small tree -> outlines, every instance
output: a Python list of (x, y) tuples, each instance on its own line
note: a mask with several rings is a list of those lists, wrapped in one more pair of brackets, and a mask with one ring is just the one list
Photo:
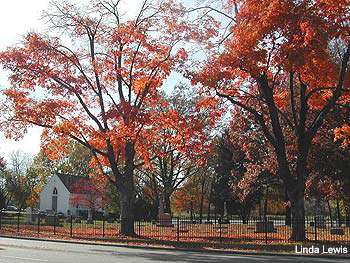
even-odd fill
[(32, 161), (29, 155), (19, 151), (10, 153), (10, 159), (3, 174), (4, 176), (4, 182), (9, 201), (14, 203), (20, 209), (24, 208), (28, 206), (35, 207), (38, 202), (38, 185), (39, 181), (37, 177), (29, 172), (29, 169)]
[(105, 208), (106, 204), (108, 201), (106, 194), (107, 182), (102, 182), (94, 178), (79, 178), (71, 187), (72, 194), (69, 201), (72, 205), (77, 206), (81, 206), (88, 209), (88, 221), (92, 220), (92, 215), (93, 217), (94, 212), (100, 209)]

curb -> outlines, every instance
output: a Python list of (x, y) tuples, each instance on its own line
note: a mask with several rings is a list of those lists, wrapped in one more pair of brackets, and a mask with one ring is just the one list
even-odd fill
[(28, 237), (10, 236), (6, 236), (0, 235), (1, 238), (5, 238), (12, 239), (22, 240), (41, 241), (55, 243), (71, 244), (88, 245), (96, 246), (113, 247), (125, 248), (138, 249), (150, 250), (167, 251), (178, 251), (183, 252), (204, 253), (212, 254), (231, 255), (235, 255), (258, 256), (269, 256), (298, 257), (316, 258), (325, 259), (350, 259), (350, 253), (349, 256), (339, 255), (322, 255), (296, 254), (281, 252), (268, 252), (264, 251), (260, 252), (254, 251), (230, 250), (218, 249), (206, 249), (186, 248), (151, 246), (134, 245), (130, 245), (118, 243), (92, 242), (72, 240), (55, 239), (35, 238)]

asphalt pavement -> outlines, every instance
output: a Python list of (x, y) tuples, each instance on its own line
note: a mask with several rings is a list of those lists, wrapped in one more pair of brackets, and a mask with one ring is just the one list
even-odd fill
[(177, 262), (186, 263), (235, 263), (274, 262), (272, 263), (311, 262), (349, 263), (349, 259), (344, 259), (336, 258), (332, 259), (326, 258), (319, 258), (284, 256), (241, 255), (197, 252), (192, 252), (168, 250), (129, 248), (92, 245), (75, 244), (27, 240), (4, 238), (0, 238), (0, 263), (4, 262), (9, 263), (38, 263), (42, 262), (57, 263), (149, 263), (162, 262), (173, 263)]

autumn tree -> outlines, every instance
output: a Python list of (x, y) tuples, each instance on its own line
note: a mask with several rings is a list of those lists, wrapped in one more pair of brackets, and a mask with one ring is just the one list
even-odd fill
[(108, 198), (106, 194), (107, 184), (109, 182), (102, 182), (93, 177), (87, 178), (83, 178), (81, 177), (72, 184), (70, 189), (73, 194), (70, 198), (69, 203), (75, 206), (78, 205), (88, 209), (88, 218), (89, 222), (91, 222), (94, 212), (105, 207), (105, 205), (108, 201)]
[(96, 169), (91, 166), (91, 161), (93, 157), (89, 149), (86, 148), (80, 144), (72, 140), (67, 143), (65, 149), (64, 157), (59, 159), (49, 159), (49, 157), (46, 153), (44, 149), (41, 149), (39, 153), (35, 156), (31, 165), (30, 169), (40, 177), (41, 177), (43, 181), (47, 177), (56, 173), (60, 173), (70, 175), (72, 176), (87, 177), (92, 173), (96, 173)]
[[(173, 126), (165, 127), (162, 131), (162, 139), (153, 145), (159, 149), (151, 162), (149, 167), (144, 167), (139, 170), (139, 178), (152, 193), (158, 206), (161, 198), (163, 206), (164, 212), (171, 214), (171, 197), (175, 190), (181, 186), (191, 177), (200, 172), (200, 167), (203, 167), (210, 149), (210, 144), (209, 133), (212, 126), (208, 124), (208, 116), (207, 112), (197, 112), (195, 102), (199, 100), (198, 95), (194, 94), (192, 90), (181, 85), (174, 89), (170, 95), (165, 96), (168, 105), (159, 110), (164, 112), (169, 110), (177, 112), (183, 118), (182, 121), (186, 120), (189, 124), (185, 127), (198, 133), (184, 132), (180, 132)], [(177, 137), (178, 143), (175, 145), (167, 139), (170, 137)]]
[(271, 146), (277, 165), (277, 174), (284, 181), (290, 201), (293, 219), (291, 239), (299, 241), (305, 240), (305, 219), (304, 199), (305, 183), (309, 175), (308, 158), (314, 140), (329, 113), (333, 111), (337, 104), (346, 103), (349, 90), (348, 65), (350, 53), (349, 30), (349, 12), (347, 0), (329, 1), (325, 0), (315, 1), (271, 1), (244, 0), (240, 1), (226, 1), (225, 19), (229, 20), (228, 33), (220, 43), (220, 48), (210, 50), (211, 56), (200, 71), (193, 76), (193, 83), (199, 83), (209, 95), (215, 95), (248, 113), (255, 122)]
[(1, 174), (2, 176), (4, 188), (8, 201), (13, 203), (20, 209), (24, 208), (28, 206), (33, 207), (37, 205), (39, 191), (38, 193), (37, 188), (39, 182), (38, 178), (30, 172), (30, 167), (32, 160), (31, 156), (27, 154), (20, 151), (15, 151), (10, 154), (9, 159)]
[[(187, 124), (175, 111), (159, 112), (162, 85), (173, 69), (187, 59), (187, 54), (181, 46), (181, 39), (189, 37), (189, 28), (182, 22), (186, 15), (173, 1), (162, 1), (144, 0), (136, 17), (122, 16), (121, 1), (91, 1), (89, 5), (82, 7), (72, 3), (62, 3), (54, 0), (45, 17), (50, 27), (50, 34), (29, 33), (20, 46), (10, 48), (0, 54), (0, 62), (4, 68), (10, 72), (11, 87), (2, 90), (6, 96), (9, 110), (7, 120), (2, 126), (8, 137), (17, 138), (31, 125), (45, 127), (42, 137), (43, 145), (51, 158), (62, 158), (68, 141), (74, 140), (89, 149), (94, 158), (94, 163), (99, 169), (101, 174), (117, 187), (120, 195), (121, 223), (121, 234), (134, 235), (134, 221), (133, 208), (135, 196), (134, 174), (135, 168), (147, 163), (157, 150), (153, 148), (153, 143), (162, 139), (162, 130), (164, 126), (176, 125), (178, 131), (195, 132), (185, 128)], [(194, 28), (198, 35), (211, 35), (203, 26)], [(177, 143), (176, 138), (168, 137), (169, 141)]]
[(201, 207), (203, 211), (204, 201), (207, 200), (202, 200), (204, 187), (203, 189), (202, 185), (202, 181), (203, 177), (198, 174), (190, 178), (180, 187), (174, 192), (173, 200), (173, 204), (176, 211), (180, 213), (185, 212), (190, 214), (190, 219), (193, 220), (195, 219), (195, 214), (200, 213)]
[(273, 185), (276, 184), (275, 176), (264, 165), (264, 163), (269, 163), (270, 159), (268, 156), (266, 148), (261, 137), (254, 132), (254, 128), (250, 127), (251, 132), (244, 123), (237, 121), (241, 118), (237, 117), (231, 124), (229, 128), (217, 139), (216, 146), (216, 151), (215, 166), (216, 176), (214, 182), (214, 200), (217, 199), (215, 203), (219, 207), (219, 211), (223, 217), (223, 205), (226, 201), (228, 211), (238, 213), (241, 217), (244, 223), (247, 223), (252, 211), (264, 196), (266, 201), (266, 194), (269, 187), (271, 191)]
[(331, 216), (332, 218), (331, 202), (335, 200), (337, 213), (338, 222), (341, 222), (341, 214), (339, 206), (339, 202), (345, 202), (347, 209), (347, 218), (350, 218), (350, 179), (348, 175), (350, 170), (350, 152), (348, 147), (341, 147), (340, 143), (334, 143), (335, 138), (334, 131), (340, 124), (348, 119), (349, 113), (348, 109), (342, 110), (339, 109), (328, 116), (324, 125), (321, 129), (318, 135), (314, 141), (313, 147), (310, 153), (310, 177), (307, 182), (307, 194), (321, 200), (323, 199), (327, 204)]

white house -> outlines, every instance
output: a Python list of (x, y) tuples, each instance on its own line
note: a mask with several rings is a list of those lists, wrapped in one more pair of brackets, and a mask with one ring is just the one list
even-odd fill
[(83, 202), (80, 204), (75, 201), (73, 205), (72, 199), (77, 199), (76, 196), (85, 196), (82, 194), (77, 192), (77, 190), (74, 186), (83, 181), (87, 182), (90, 180), (87, 178), (81, 177), (62, 174), (55, 174), (48, 179), (46, 183), (43, 187), (40, 193), (40, 211), (50, 211), (58, 213), (62, 213), (65, 215), (69, 215), (78, 216), (85, 212), (86, 214), (89, 209)]

